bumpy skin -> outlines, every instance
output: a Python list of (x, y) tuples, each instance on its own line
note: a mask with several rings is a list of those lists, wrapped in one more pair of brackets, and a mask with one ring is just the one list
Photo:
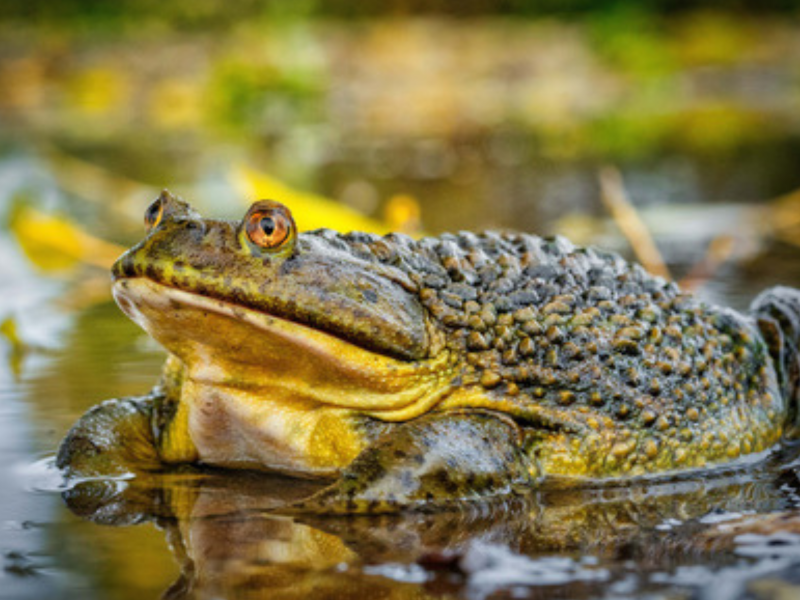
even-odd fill
[(487, 393), (486, 407), (512, 415), (535, 426), (530, 434), (548, 439), (534, 450), (546, 473), (603, 477), (705, 466), (769, 448), (780, 439), (787, 414), (767, 348), (752, 321), (728, 309), (707, 306), (677, 288), (610, 253), (575, 247), (562, 238), (548, 240), (526, 235), (488, 235), (461, 234), (422, 241), (405, 247), (424, 306), (446, 333), (448, 346), (464, 358), (460, 384), (481, 386)]
[[(276, 252), (259, 252), (244, 240), (241, 223), (203, 220), (185, 204), (165, 193), (160, 200), (165, 218), (151, 234), (119, 260), (113, 271), (122, 292), (129, 281), (145, 280), (300, 325), (350, 343), (366, 355), (352, 354), (376, 372), (348, 388), (360, 365), (327, 378), (344, 386), (331, 397), (330, 427), (335, 427), (334, 441), (349, 440), (347, 450), (329, 455), (317, 441), (292, 452), (323, 455), (331, 471), (342, 475), (330, 489), (301, 505), (307, 509), (357, 512), (506, 493), (548, 477), (611, 478), (668, 472), (719, 464), (773, 447), (797, 418), (800, 293), (784, 288), (769, 292), (756, 303), (753, 317), (705, 304), (611, 253), (576, 247), (562, 238), (546, 239), (524, 234), (466, 233), (414, 240), (403, 235), (339, 234), (325, 229), (301, 234)], [(188, 387), (186, 382), (209, 377), (196, 353), (173, 339), (184, 330), (164, 335), (152, 324), (160, 312), (145, 316), (122, 295), (121, 306), (175, 355), (165, 378), (165, 392), (153, 411), (150, 434), (166, 462), (205, 461), (191, 417), (181, 417), (182, 407), (202, 394), (214, 396), (214, 388)], [(64, 441), (58, 463), (67, 469), (80, 459), (80, 445), (73, 434)], [(88, 414), (77, 427), (83, 442), (107, 426)], [(258, 388), (238, 376), (225, 382), (245, 394)], [(391, 403), (406, 387), (414, 392), (409, 401)], [(296, 410), (293, 400), (276, 405), (275, 411)], [(361, 389), (379, 399), (358, 404)], [(269, 375), (276, 381), (287, 374), (283, 365)], [(330, 406), (316, 398), (308, 413)], [(232, 429), (221, 426), (213, 435), (232, 436)], [(267, 392), (263, 402), (278, 401)]]

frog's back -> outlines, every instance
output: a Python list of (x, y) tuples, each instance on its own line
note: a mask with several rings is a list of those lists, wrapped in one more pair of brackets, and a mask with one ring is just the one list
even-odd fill
[(599, 476), (660, 471), (717, 463), (771, 447), (781, 438), (785, 406), (767, 348), (752, 319), (730, 310), (706, 305), (669, 282), (649, 274), (615, 254), (577, 247), (562, 238), (543, 239), (537, 236), (463, 233), (415, 241), (397, 236), (382, 238), (350, 236), (365, 256), (403, 268), (415, 284), (421, 301), (445, 335), (446, 345), (462, 362), (457, 384), (462, 392), (443, 402), (442, 408), (481, 407), (506, 413), (531, 426), (532, 437), (548, 439), (534, 451), (549, 473)]

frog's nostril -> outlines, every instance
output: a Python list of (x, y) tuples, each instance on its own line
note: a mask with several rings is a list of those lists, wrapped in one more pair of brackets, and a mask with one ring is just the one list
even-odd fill
[(131, 314), (133, 311), (133, 307), (131, 303), (128, 299), (121, 295), (117, 295), (116, 301), (121, 310), (127, 314)]

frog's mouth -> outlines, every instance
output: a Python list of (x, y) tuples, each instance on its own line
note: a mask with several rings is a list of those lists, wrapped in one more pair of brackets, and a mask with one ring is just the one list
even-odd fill
[(452, 375), (448, 353), (442, 352), (434, 358), (415, 361), (400, 360), (365, 349), (335, 336), (299, 323), (210, 297), (196, 294), (137, 277), (116, 279), (113, 290), (116, 301), (126, 314), (186, 365), (189, 377), (198, 383), (250, 392), (267, 398), (271, 395), (358, 410), (388, 420), (405, 420), (426, 411), (446, 393)]

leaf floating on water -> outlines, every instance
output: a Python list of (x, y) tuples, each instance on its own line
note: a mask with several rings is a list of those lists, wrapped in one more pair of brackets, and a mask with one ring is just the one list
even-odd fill
[(20, 348), (24, 346), (18, 334), (16, 322), (12, 317), (8, 317), (0, 323), (0, 333), (11, 342), (12, 346)]
[(24, 253), (37, 267), (47, 272), (53, 272), (67, 270), (79, 264), (87, 264), (105, 269), (109, 269), (118, 256), (124, 252), (124, 247), (94, 237), (66, 218), (45, 213), (34, 208), (21, 204), (16, 206), (12, 212), (10, 223), (10, 229)]
[(27, 351), (27, 346), (19, 336), (16, 322), (12, 317), (8, 317), (0, 323), (0, 333), (9, 343), (11, 350), (8, 357), (9, 367), (15, 377), (19, 377), (21, 370), (23, 357)]
[(377, 233), (389, 233), (392, 225), (366, 216), (353, 209), (328, 198), (295, 189), (267, 174), (244, 166), (238, 166), (232, 171), (231, 176), (236, 187), (247, 197), (253, 199), (273, 199), (289, 206), (301, 231), (322, 228), (328, 228), (343, 232), (356, 230)]

